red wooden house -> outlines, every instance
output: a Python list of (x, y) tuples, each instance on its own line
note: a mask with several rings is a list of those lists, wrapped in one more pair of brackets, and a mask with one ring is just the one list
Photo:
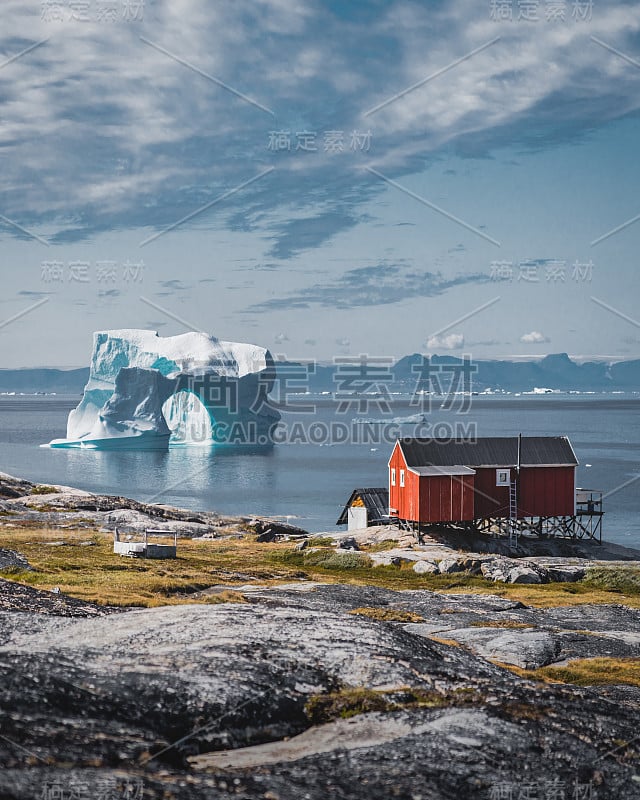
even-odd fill
[(410, 438), (397, 440), (389, 461), (389, 515), (411, 524), (462, 523), (466, 526), (483, 527), (479, 522), (500, 519), (527, 519), (576, 518), (575, 472), (578, 463), (568, 437), (486, 437), (464, 441)]

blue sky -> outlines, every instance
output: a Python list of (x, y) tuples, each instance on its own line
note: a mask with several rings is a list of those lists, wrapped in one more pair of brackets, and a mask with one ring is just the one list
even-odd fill
[(469, 353), (478, 358), (541, 356), (550, 351), (620, 359), (640, 356), (640, 324), (637, 312), (640, 186), (640, 7), (635, 3), (529, 2), (315, 2), (280, 0), (208, 3), (203, 0), (4, 0), (0, 13), (0, 259), (4, 290), (0, 298), (0, 367), (87, 364), (93, 330), (127, 327), (155, 328), (164, 336), (199, 328), (227, 340), (256, 342), (283, 356), (325, 359), (348, 353), (399, 357), (409, 352)]

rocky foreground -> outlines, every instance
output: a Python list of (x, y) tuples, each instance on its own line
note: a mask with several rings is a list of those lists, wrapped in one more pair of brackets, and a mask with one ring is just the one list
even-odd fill
[[(640, 651), (640, 611), (621, 605), (584, 605), (539, 609), (493, 595), (447, 594), (301, 581), (287, 586), (234, 585), (237, 603), (180, 605), (141, 610), (111, 608), (0, 579), (0, 798), (8, 800), (72, 800), (238, 798), (276, 800), (348, 798), (568, 800), (587, 798), (640, 798), (640, 688), (620, 682), (589, 688), (546, 682), (539, 670), (583, 659), (624, 659), (636, 665)], [(466, 571), (499, 582), (579, 581), (588, 565), (637, 562), (640, 554), (620, 547), (561, 541), (523, 541), (517, 551), (486, 537), (453, 541), (435, 534), (420, 544), (409, 534), (385, 527), (333, 536), (341, 554), (362, 549), (373, 565), (394, 565), (421, 574)], [(195, 512), (23, 481), (0, 474), (0, 526), (136, 532), (153, 526), (201, 540), (258, 534), (258, 539), (293, 538), (297, 548), (313, 555), (317, 544), (306, 532), (278, 521)], [(0, 569), (26, 571), (30, 565), (19, 552), (0, 548)], [(200, 593), (200, 600), (229, 588), (215, 586)]]
[[(9, 800), (40, 798), (264, 798), (268, 800), (351, 798), (595, 798), (640, 798), (640, 690), (631, 686), (584, 688), (526, 680), (500, 664), (529, 669), (582, 657), (637, 657), (640, 643), (640, 612), (620, 605), (538, 609), (489, 595), (442, 595), (426, 591), (395, 592), (371, 587), (304, 584), (278, 587), (243, 586), (247, 604), (177, 606), (110, 613), (77, 609), (0, 610), (0, 796)], [(0, 590), (8, 609), (17, 585), (2, 580)]]

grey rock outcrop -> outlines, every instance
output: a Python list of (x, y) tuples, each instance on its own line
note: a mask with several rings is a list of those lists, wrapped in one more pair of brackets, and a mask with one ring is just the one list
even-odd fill
[(528, 566), (522, 565), (518, 565), (509, 570), (508, 577), (508, 582), (515, 584), (538, 584), (542, 582), (540, 574), (535, 570)]
[[(41, 798), (45, 783), (67, 786), (81, 783), (95, 797), (108, 780), (141, 781), (149, 798), (283, 800), (342, 798), (488, 798), (497, 784), (519, 786), (524, 779), (554, 781), (568, 793), (576, 782), (606, 789), (605, 797), (627, 800), (637, 797), (633, 757), (611, 755), (618, 741), (632, 742), (640, 725), (640, 703), (632, 687), (581, 688), (530, 682), (490, 662), (499, 659), (528, 667), (584, 653), (636, 654), (637, 645), (620, 637), (639, 629), (640, 612), (620, 606), (536, 609), (500, 597), (391, 591), (364, 586), (319, 585), (289, 588), (246, 587), (247, 604), (185, 605), (98, 615), (88, 603), (68, 608), (77, 618), (13, 610), (0, 611), (0, 648), (2, 736), (0, 740), (0, 796), (9, 800)], [(409, 611), (422, 617), (423, 623), (384, 622), (348, 612), (364, 607)], [(312, 721), (312, 703), (337, 704), (327, 721)], [(487, 624), (538, 625), (517, 630), (473, 626)], [(584, 629), (594, 626), (619, 638), (586, 635)], [(361, 713), (343, 720), (345, 707)], [(8, 584), (5, 594), (8, 601), (16, 585)]]
[(469, 646), (473, 651), (490, 660), (513, 665), (525, 669), (536, 669), (549, 664), (556, 660), (561, 650), (560, 644), (554, 635), (546, 631), (532, 630), (503, 630), (491, 628), (472, 628), (449, 631), (447, 637)]
[(442, 574), (449, 574), (463, 571), (463, 567), (458, 558), (445, 558), (439, 562), (438, 567), (438, 571)]
[(30, 570), (31, 568), (25, 556), (18, 552), (10, 549), (0, 548), (0, 570), (6, 570), (10, 569), (19, 570)]
[(347, 537), (340, 540), (338, 545), (340, 549), (353, 550), (357, 551), (360, 550), (358, 543), (355, 538), (351, 537)]
[(521, 583), (538, 584), (547, 581), (546, 570), (533, 562), (514, 559), (508, 559), (499, 557), (486, 560), (481, 564), (480, 569), (481, 574), (489, 580), (510, 583)]
[(420, 574), (434, 574), (439, 573), (438, 565), (430, 561), (422, 560), (415, 562), (412, 568), (415, 573)]
[(552, 565), (547, 567), (547, 574), (550, 581), (559, 582), (573, 582), (581, 580), (585, 577), (586, 570), (584, 566), (564, 565)]

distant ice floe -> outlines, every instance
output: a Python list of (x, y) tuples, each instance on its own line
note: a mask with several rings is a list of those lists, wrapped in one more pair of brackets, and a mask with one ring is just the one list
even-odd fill
[(357, 424), (420, 424), (427, 423), (428, 419), (427, 415), (423, 413), (406, 416), (400, 416), (389, 419), (387, 418), (354, 418), (353, 422)]

